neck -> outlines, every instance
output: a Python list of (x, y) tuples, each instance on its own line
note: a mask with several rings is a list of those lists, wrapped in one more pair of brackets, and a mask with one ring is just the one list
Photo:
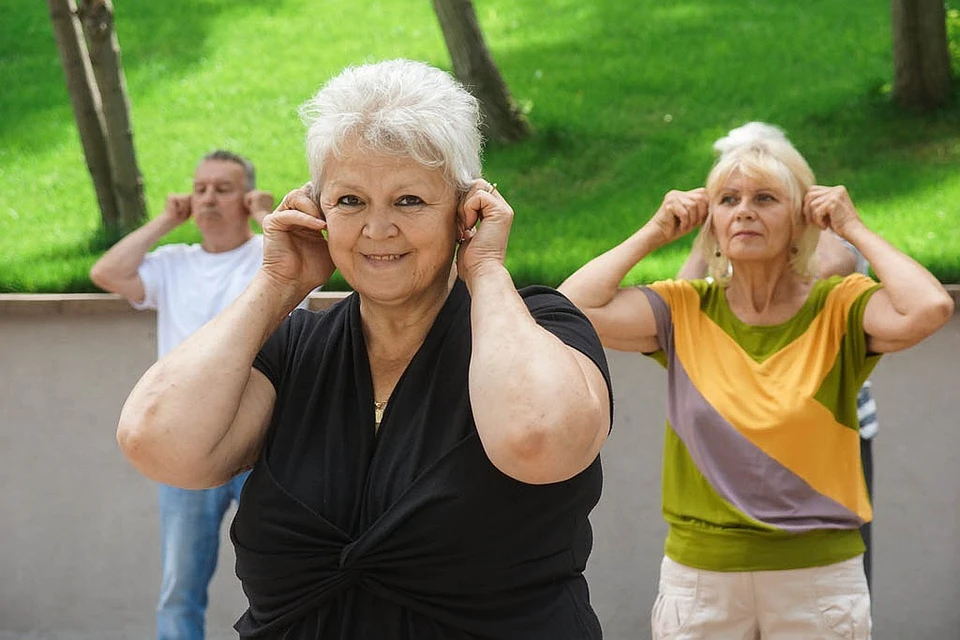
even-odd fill
[(732, 298), (755, 315), (762, 316), (778, 305), (793, 299), (797, 291), (797, 285), (801, 284), (801, 279), (795, 274), (786, 261), (779, 261), (773, 264), (754, 262), (738, 262), (733, 265), (733, 273), (727, 289), (728, 300)]
[(385, 304), (360, 295), (361, 322), (369, 356), (372, 363), (397, 363), (405, 365), (410, 359), (422, 343), (444, 304), (456, 280), (455, 274), (451, 277), (411, 298), (397, 304)]
[(237, 248), (241, 246), (253, 237), (253, 232), (247, 227), (243, 231), (218, 234), (216, 233), (208, 233), (204, 235), (201, 244), (203, 250), (209, 253), (223, 253)]

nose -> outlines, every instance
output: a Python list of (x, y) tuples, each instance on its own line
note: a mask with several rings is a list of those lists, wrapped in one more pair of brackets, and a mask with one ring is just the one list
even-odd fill
[(206, 203), (212, 203), (215, 199), (215, 188), (211, 186), (208, 186), (203, 188), (199, 195), (199, 201)]
[(368, 212), (363, 228), (363, 234), (367, 237), (374, 240), (380, 240), (395, 237), (399, 230), (393, 220), (390, 212), (382, 208), (377, 208), (371, 207)]
[(753, 211), (747, 198), (743, 198), (738, 203), (734, 210), (734, 217), (738, 219), (754, 217), (755, 213)]

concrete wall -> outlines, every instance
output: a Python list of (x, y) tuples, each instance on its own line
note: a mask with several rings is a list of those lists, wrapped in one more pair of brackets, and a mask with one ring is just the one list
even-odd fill
[[(134, 312), (113, 296), (0, 296), (0, 640), (115, 640), (151, 637), (159, 568), (155, 487), (126, 464), (115, 444), (114, 431), (121, 404), (135, 381), (154, 359), (155, 339), (154, 315)], [(960, 318), (958, 314), (939, 334), (910, 351), (885, 357), (873, 377), (881, 416), (881, 434), (876, 444), (875, 637), (882, 639), (942, 640), (960, 637), (960, 404), (955, 394), (960, 373)], [(617, 405), (615, 430), (604, 451), (605, 483), (603, 499), (594, 513), (595, 545), (588, 570), (594, 601), (609, 640), (649, 638), (648, 612), (654, 598), (664, 530), (659, 511), (660, 452), (662, 447), (664, 379), (661, 369), (642, 357), (610, 351)], [(209, 638), (236, 638), (230, 626), (245, 607), (233, 573), (233, 555), (224, 533), (220, 564), (211, 592)]]

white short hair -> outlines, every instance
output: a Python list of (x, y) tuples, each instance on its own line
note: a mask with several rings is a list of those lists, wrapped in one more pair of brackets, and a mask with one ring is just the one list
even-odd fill
[(442, 170), (447, 181), (464, 193), (481, 174), (482, 137), (480, 133), (480, 112), (477, 100), (456, 80), (446, 72), (421, 62), (398, 59), (347, 68), (329, 81), (309, 100), (300, 107), (300, 115), (307, 127), (306, 150), (312, 182), (318, 189), (330, 156), (340, 157), (345, 143), (358, 144), (361, 149), (376, 153), (409, 157), (427, 167)]

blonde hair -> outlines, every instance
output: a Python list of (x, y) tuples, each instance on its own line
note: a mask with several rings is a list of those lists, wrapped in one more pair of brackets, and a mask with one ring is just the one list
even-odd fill
[[(778, 127), (760, 122), (751, 122), (733, 130), (713, 144), (718, 157), (708, 176), (706, 184), (707, 197), (711, 203), (733, 173), (738, 172), (745, 177), (771, 181), (779, 185), (788, 196), (794, 224), (804, 230), (790, 248), (789, 266), (804, 279), (816, 276), (816, 251), (820, 229), (806, 222), (802, 212), (803, 198), (815, 181), (814, 175), (807, 162)], [(729, 258), (723, 255), (710, 218), (701, 229), (695, 242), (708, 266), (708, 274), (719, 282), (728, 282), (732, 268)]]

